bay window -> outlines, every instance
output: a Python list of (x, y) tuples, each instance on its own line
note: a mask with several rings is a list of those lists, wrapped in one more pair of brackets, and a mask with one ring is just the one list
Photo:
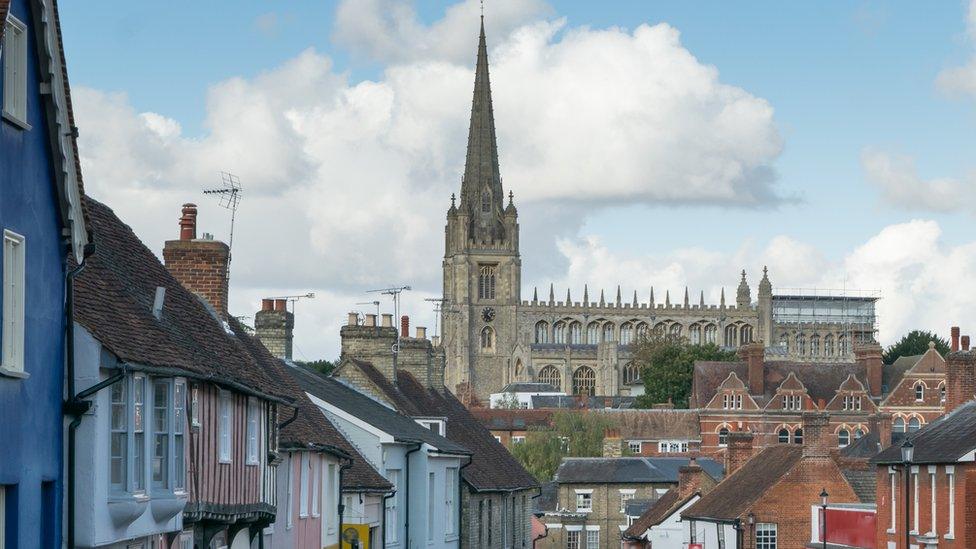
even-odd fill
[(169, 394), (170, 384), (169, 380), (158, 379), (153, 382), (153, 444), (152, 467), (152, 487), (157, 488), (168, 488), (168, 479), (169, 431), (169, 412), (171, 405)]
[(173, 489), (182, 491), (185, 487), (185, 444), (184, 433), (186, 418), (185, 410), (186, 406), (186, 382), (178, 379), (174, 384), (173, 445), (174, 462)]
[(128, 438), (127, 385), (124, 380), (111, 386), (111, 421), (110, 464), (110, 485), (112, 490), (121, 492), (126, 490), (127, 470)]
[(133, 389), (133, 453), (134, 469), (133, 474), (134, 480), (132, 489), (136, 492), (144, 492), (146, 488), (145, 481), (145, 386), (146, 377), (140, 374), (132, 377)]

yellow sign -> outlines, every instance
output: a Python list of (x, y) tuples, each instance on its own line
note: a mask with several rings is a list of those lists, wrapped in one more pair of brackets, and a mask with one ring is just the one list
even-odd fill
[(369, 549), (369, 525), (365, 524), (342, 524), (341, 545), (340, 549)]

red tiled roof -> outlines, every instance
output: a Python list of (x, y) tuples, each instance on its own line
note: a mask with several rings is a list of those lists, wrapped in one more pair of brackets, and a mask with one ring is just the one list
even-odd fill
[[(764, 405), (775, 393), (778, 387), (786, 380), (790, 373), (794, 373), (806, 388), (809, 395), (816, 401), (823, 399), (825, 403), (831, 400), (842, 383), (852, 374), (863, 382), (866, 378), (865, 365), (856, 363), (809, 363), (786, 361), (767, 361), (764, 368), (765, 392), (756, 399), (760, 406)], [(728, 362), (698, 361), (694, 366), (692, 396), (693, 406), (703, 407), (711, 400), (720, 384), (727, 379), (730, 373), (734, 372), (738, 378), (744, 382), (748, 380), (747, 365), (743, 362)]]

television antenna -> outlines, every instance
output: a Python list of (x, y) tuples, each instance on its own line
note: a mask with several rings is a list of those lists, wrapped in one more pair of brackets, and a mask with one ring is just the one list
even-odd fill
[(268, 298), (269, 299), (283, 299), (291, 304), (291, 311), (294, 315), (295, 310), (295, 306), (296, 302), (302, 299), (313, 299), (316, 297), (314, 292), (310, 292), (300, 295), (293, 295), (279, 296)]
[(439, 335), (438, 327), (438, 323), (444, 306), (449, 300), (446, 298), (441, 297), (439, 298), (425, 298), (424, 301), (433, 303), (433, 309), (435, 314), (434, 333), (435, 336)]
[[(382, 295), (389, 295), (392, 297), (394, 308), (394, 323), (399, 322), (400, 316), (400, 299), (402, 292), (411, 290), (411, 286), (395, 286), (367, 291), (367, 293), (378, 293)], [(392, 350), (395, 356), (398, 354), (400, 338), (401, 338), (400, 329), (394, 325), (397, 334), (397, 338)]]
[[(231, 211), (231, 221), (228, 245), (229, 251), (232, 250), (236, 212), (241, 198), (242, 188), (239, 177), (228, 172), (220, 171), (222, 188), (205, 189), (203, 193), (209, 195), (215, 195), (218, 197), (220, 206)], [(231, 255), (229, 252), (228, 263), (228, 271), (227, 276), (229, 280), (229, 266), (231, 259)]]
[(376, 316), (379, 317), (380, 311), (380, 301), (378, 300), (373, 300), (375, 301), (363, 302), (357, 302), (356, 305), (372, 305), (376, 307)]

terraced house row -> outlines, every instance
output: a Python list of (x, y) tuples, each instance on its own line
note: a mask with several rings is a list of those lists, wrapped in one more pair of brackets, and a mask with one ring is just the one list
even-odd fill
[[(0, 220), (3, 230), (2, 336), (0, 345), (0, 548), (105, 547), (119, 548), (524, 547), (531, 545), (531, 499), (539, 490), (534, 480), (444, 386), (444, 351), (420, 329), (416, 337), (398, 334), (390, 319), (343, 327), (343, 359), (334, 378), (301, 368), (290, 360), (292, 316), (280, 302), (266, 299), (251, 329), (229, 311), (228, 245), (197, 233), (197, 207), (185, 204), (159, 259), (109, 206), (84, 194), (74, 124), (56, 4), (53, 0), (0, 0), (3, 120), (0, 124)], [(390, 343), (402, 335), (399, 357)]]

